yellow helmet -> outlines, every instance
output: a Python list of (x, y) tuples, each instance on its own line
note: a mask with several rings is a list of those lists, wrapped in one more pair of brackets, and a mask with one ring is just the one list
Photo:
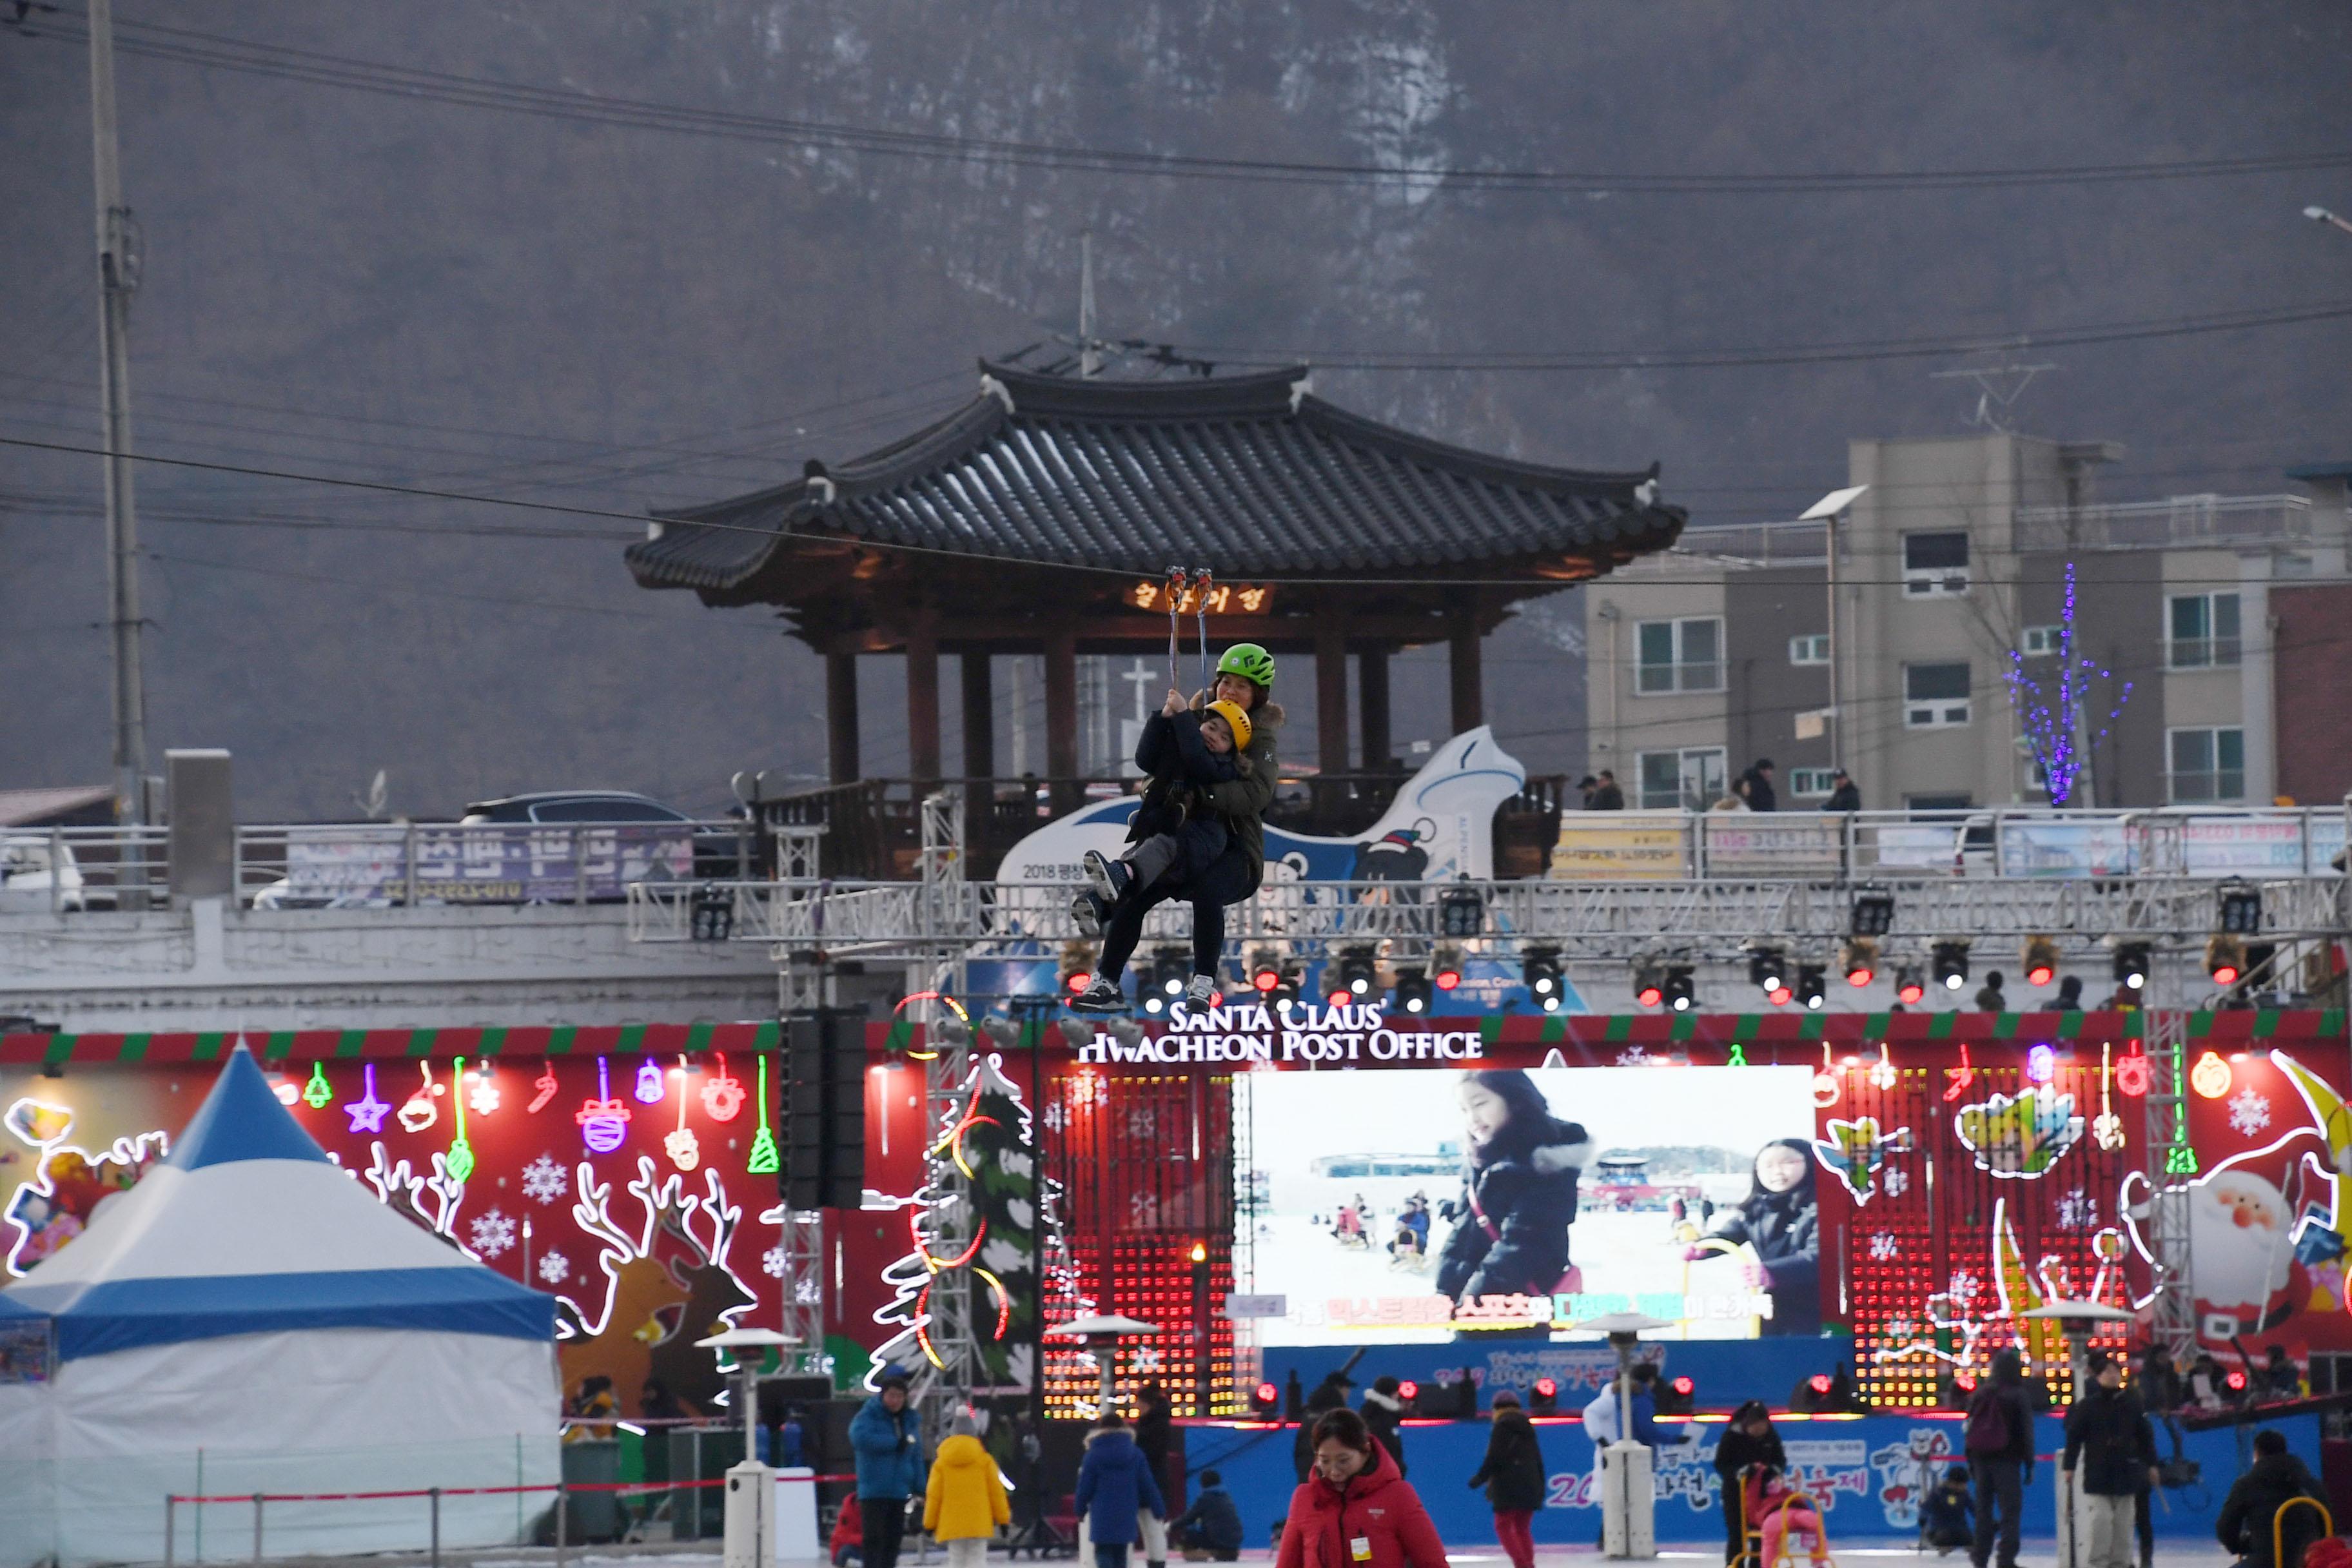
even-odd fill
[(1206, 712), (1223, 718), (1233, 733), (1236, 751), (1246, 750), (1250, 743), (1253, 732), (1253, 727), (1247, 711), (1239, 705), (1228, 700), (1219, 700), (1207, 704)]

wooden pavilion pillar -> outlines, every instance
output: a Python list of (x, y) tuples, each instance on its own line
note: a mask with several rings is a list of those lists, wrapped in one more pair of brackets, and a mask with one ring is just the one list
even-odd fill
[(929, 612), (919, 613), (908, 631), (906, 647), (909, 773), (919, 800), (939, 784), (941, 773), (941, 735), (936, 620)]
[(1391, 716), (1390, 651), (1386, 647), (1370, 647), (1358, 653), (1358, 682), (1361, 740), (1361, 767), (1368, 772), (1386, 769), (1391, 760), (1392, 747)]
[(993, 698), (991, 654), (984, 649), (968, 649), (961, 654), (961, 709), (963, 740), (963, 773), (966, 779), (967, 843), (979, 844), (982, 824), (992, 805), (995, 763), (993, 741)]
[(1455, 605), (1450, 614), (1451, 722), (1456, 735), (1484, 723), (1482, 647), (1475, 604), (1465, 598)]
[(859, 719), (856, 656), (852, 652), (836, 651), (826, 653), (826, 717), (830, 775), (833, 784), (845, 784), (856, 781), (862, 774), (859, 753)]
[(1318, 764), (1322, 774), (1328, 776), (1348, 773), (1349, 761), (1349, 731), (1346, 658), (1348, 621), (1343, 608), (1337, 602), (1325, 602), (1316, 617), (1315, 649), (1318, 719)]
[(1054, 810), (1058, 813), (1075, 808), (1080, 799), (1076, 778), (1078, 772), (1077, 704), (1076, 673), (1076, 629), (1072, 621), (1061, 620), (1048, 629), (1045, 648), (1045, 754)]

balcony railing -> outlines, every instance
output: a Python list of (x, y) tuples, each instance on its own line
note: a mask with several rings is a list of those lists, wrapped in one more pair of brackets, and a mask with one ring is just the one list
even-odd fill
[(2153, 501), (2099, 504), (2076, 508), (2056, 507), (2020, 508), (2016, 514), (2016, 548), (2022, 552), (2152, 550), (2307, 542), (2313, 536), (2313, 512), (2308, 498), (2284, 494), (2228, 497), (2203, 493)]

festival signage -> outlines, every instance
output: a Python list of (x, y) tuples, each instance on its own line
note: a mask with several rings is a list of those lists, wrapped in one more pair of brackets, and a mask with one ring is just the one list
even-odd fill
[(1416, 1027), (1401, 1030), (1389, 1026), (1383, 1008), (1374, 1005), (1322, 1006), (1310, 1004), (1245, 1002), (1194, 1014), (1180, 1001), (1171, 1006), (1168, 1026), (1156, 1034), (1100, 1028), (1076, 1050), (1081, 1064), (1149, 1066), (1208, 1063), (1349, 1066), (1363, 1063), (1437, 1064), (1476, 1061), (1486, 1054), (1484, 1037), (1477, 1028)]
[(1606, 881), (1676, 880), (1689, 875), (1688, 816), (1681, 812), (1657, 814), (1562, 812), (1549, 874), (1550, 879)]
[(1706, 868), (1711, 876), (1803, 877), (1835, 873), (1843, 863), (1844, 818), (1839, 814), (1723, 812), (1700, 815)]
[(631, 882), (684, 880), (693, 873), (692, 832), (666, 826), (575, 828), (549, 826), (526, 829), (493, 825), (427, 826), (402, 830), (332, 829), (292, 834), (287, 847), (288, 879), (279, 900), (286, 903), (370, 904), (404, 901), (408, 896), (410, 843), (413, 836), (416, 900), (421, 903), (526, 903), (620, 899)]

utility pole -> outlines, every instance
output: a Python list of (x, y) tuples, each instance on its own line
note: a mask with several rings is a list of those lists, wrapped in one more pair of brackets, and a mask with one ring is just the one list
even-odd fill
[(1081, 376), (1091, 379), (1097, 375), (1101, 363), (1096, 338), (1096, 315), (1091, 230), (1081, 234), (1082, 273), (1078, 328)]
[(146, 752), (138, 560), (128, 388), (128, 311), (140, 268), (136, 231), (121, 191), (110, 9), (112, 0), (88, 0), (98, 258), (101, 299), (102, 350), (101, 375), (110, 624), (113, 657), (113, 759), (119, 822), (128, 825), (143, 824)]

